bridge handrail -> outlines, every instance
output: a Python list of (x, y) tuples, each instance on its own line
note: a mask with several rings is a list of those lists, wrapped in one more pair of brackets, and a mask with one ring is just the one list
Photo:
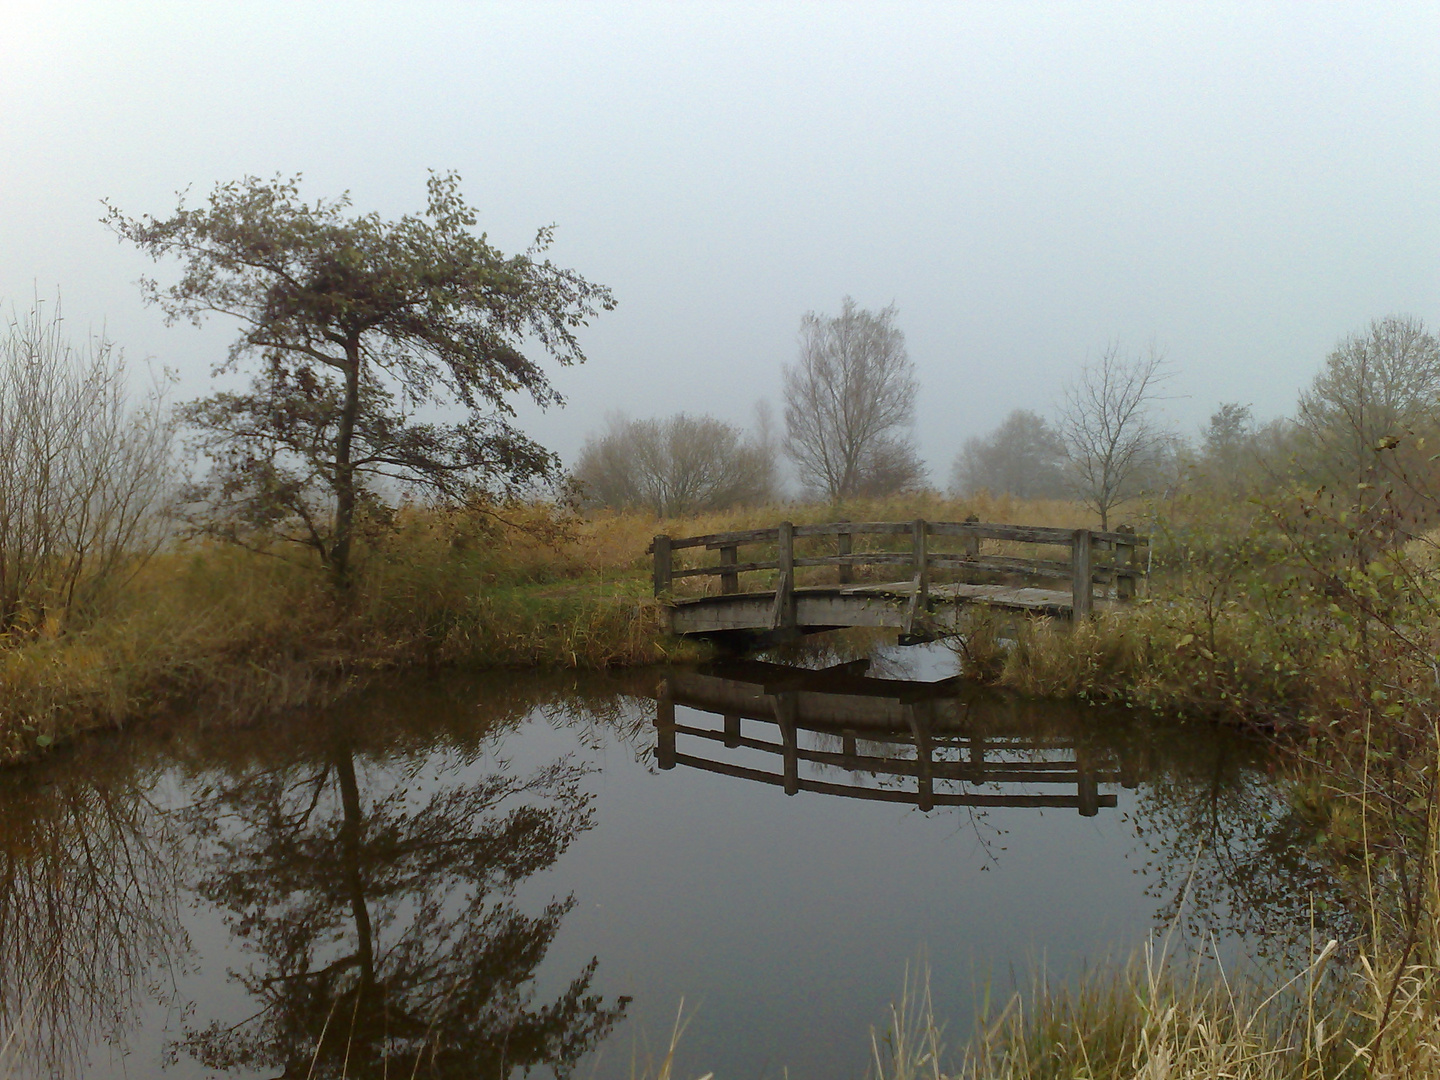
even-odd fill
[[(927, 533), (934, 536), (957, 536), (1063, 546), (1072, 545), (1075, 530), (1056, 527), (1014, 525), (978, 522), (927, 522)], [(912, 531), (913, 521), (898, 522), (841, 522), (793, 525), (793, 535), (797, 538), (820, 536), (859, 535), (905, 535)], [(669, 539), (671, 550), (699, 547), (716, 548), (732, 545), (773, 542), (778, 539), (778, 527), (733, 531)], [(1093, 540), (1107, 544), (1146, 545), (1149, 538), (1138, 534), (1115, 531), (1089, 530)], [(654, 553), (653, 540), (646, 553)]]
[[(1137, 559), (1138, 549), (1149, 544), (1149, 538), (1125, 529), (1109, 531), (984, 523), (972, 519), (962, 522), (934, 522), (918, 519), (907, 522), (839, 522), (799, 525), (786, 522), (772, 528), (733, 531), (689, 537), (656, 536), (646, 551), (654, 555), (654, 589), (657, 596), (668, 590), (676, 578), (720, 575), (722, 594), (739, 592), (739, 574), (768, 570), (778, 570), (777, 611), (786, 604), (795, 587), (794, 572), (798, 567), (837, 566), (842, 586), (851, 582), (851, 570), (858, 565), (911, 566), (915, 572), (912, 607), (927, 603), (931, 569), (965, 569), (1071, 580), (1072, 613), (1077, 619), (1089, 615), (1093, 607), (1093, 584), (1115, 583), (1117, 600), (1132, 599), (1136, 581), (1146, 576)], [(978, 544), (985, 539), (1068, 547), (1071, 555), (1066, 561), (998, 555), (981, 555)], [(908, 535), (912, 538), (910, 551), (852, 552), (852, 538), (857, 535)], [(673, 563), (673, 551), (699, 547), (720, 551), (720, 564), (676, 569)], [(794, 549), (795, 538), (835, 536), (839, 545), (836, 555), (796, 556)], [(738, 562), (738, 551), (742, 544), (776, 544), (777, 558)], [(965, 541), (964, 552), (930, 552), (929, 537), (958, 537)], [(1097, 547), (1113, 552), (1111, 561), (1096, 565), (1093, 552)]]

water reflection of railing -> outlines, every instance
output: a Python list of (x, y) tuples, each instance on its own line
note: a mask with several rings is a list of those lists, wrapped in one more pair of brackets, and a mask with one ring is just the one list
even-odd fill
[[(955, 680), (927, 683), (864, 677), (863, 662), (815, 672), (750, 661), (710, 672), (672, 672), (656, 691), (656, 759), (662, 771), (681, 766), (779, 787), (789, 796), (804, 791), (843, 797), (914, 805), (925, 811), (941, 806), (1067, 808), (1089, 817), (1117, 805), (1116, 795), (1099, 793), (1101, 783), (1135, 787), (1134, 768), (1068, 732), (1030, 723), (1012, 710), (975, 710)], [(688, 750), (746, 750), (780, 758), (779, 772)], [(721, 718), (719, 727), (677, 721), (676, 705)], [(801, 774), (801, 764), (848, 771), (850, 783)], [(1003, 790), (1023, 786), (1046, 790)]]

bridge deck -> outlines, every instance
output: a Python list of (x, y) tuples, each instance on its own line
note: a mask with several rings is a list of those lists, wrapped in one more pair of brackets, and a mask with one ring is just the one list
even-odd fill
[(833, 586), (799, 586), (788, 593), (793, 612), (778, 611), (782, 604), (776, 591), (736, 593), (672, 600), (671, 620), (674, 633), (699, 635), (737, 631), (765, 632), (790, 628), (800, 633), (847, 627), (894, 627), (908, 633), (949, 633), (959, 629), (962, 607), (972, 603), (1003, 610), (1068, 618), (1072, 615), (1072, 597), (1068, 590), (961, 583), (935, 584), (926, 591), (921, 612), (914, 610), (915, 586), (911, 581)]

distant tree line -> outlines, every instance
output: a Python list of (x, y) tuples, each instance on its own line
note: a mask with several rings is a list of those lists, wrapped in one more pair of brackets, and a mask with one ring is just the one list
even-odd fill
[[(1104, 529), (1134, 500), (1172, 494), (1189, 484), (1239, 495), (1265, 478), (1298, 477), (1333, 490), (1356, 490), (1374, 466), (1375, 447), (1409, 438), (1409, 450), (1398, 459), (1423, 472), (1424, 431), (1440, 422), (1440, 346), (1417, 317), (1384, 317), (1339, 343), (1299, 401), (1295, 417), (1258, 424), (1248, 404), (1222, 402), (1194, 440), (1165, 424), (1159, 411), (1172, 371), (1158, 348), (1132, 353), (1113, 342), (1076, 371), (1051, 416), (1016, 408), (988, 433), (966, 439), (952, 465), (949, 489), (960, 498), (987, 493), (1078, 502), (1094, 512)], [(868, 312), (846, 297), (837, 316), (808, 313), (802, 318), (797, 359), (783, 370), (784, 429), (777, 437), (766, 421), (755, 435), (715, 418), (681, 413), (664, 420), (616, 419), (586, 442), (574, 471), (590, 504), (643, 509), (664, 517), (770, 501), (780, 496), (780, 459), (788, 459), (803, 496), (832, 503), (922, 489), (927, 475), (912, 437), (918, 385), (894, 306)]]
[(1425, 441), (1440, 436), (1440, 343), (1418, 317), (1393, 315), (1373, 320), (1363, 331), (1345, 337), (1326, 358), (1319, 373), (1301, 394), (1293, 417), (1257, 423), (1250, 406), (1237, 402), (1221, 403), (1193, 442), (1160, 423), (1155, 411), (1169, 373), (1160, 354), (1127, 355), (1113, 345), (1080, 370), (1068, 387), (1053, 421), (1026, 410), (1015, 410), (988, 434), (968, 439), (953, 463), (951, 487), (961, 497), (985, 491), (1027, 498), (1073, 498), (1090, 507), (1106, 525), (1117, 508), (1139, 497), (1161, 495), (1183, 484), (1237, 497), (1260, 487), (1295, 481), (1361, 505), (1368, 490), (1380, 490), (1377, 453), (1387, 453), (1385, 470), (1405, 472), (1412, 482), (1435, 471)]
[(913, 429), (918, 385), (893, 306), (871, 313), (846, 296), (838, 317), (809, 312), (802, 319), (798, 360), (784, 370), (784, 436), (774, 437), (765, 411), (756, 436), (748, 436), (735, 426), (710, 417), (679, 414), (664, 420), (615, 419), (584, 443), (574, 472), (589, 503), (620, 508), (642, 508), (663, 517), (768, 501), (778, 496), (780, 456), (789, 459), (805, 496), (837, 503), (850, 498), (883, 496), (924, 487), (927, 472), (914, 446)]

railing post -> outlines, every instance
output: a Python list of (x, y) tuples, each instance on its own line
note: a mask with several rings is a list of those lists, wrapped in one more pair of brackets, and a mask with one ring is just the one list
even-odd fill
[(921, 607), (928, 601), (929, 577), (927, 542), (928, 523), (922, 519), (916, 519), (912, 524), (912, 536), (913, 558), (915, 570), (915, 586)]
[(901, 629), (901, 644), (910, 643), (918, 628), (927, 622), (929, 613), (928, 604), (929, 578), (927, 544), (928, 524), (922, 519), (916, 519), (912, 524), (912, 560), (915, 570), (911, 588), (911, 594)]
[[(1117, 601), (1126, 602), (1134, 598), (1135, 591), (1135, 580), (1128, 572), (1133, 568), (1135, 553), (1135, 545), (1133, 539), (1127, 542), (1115, 542), (1114, 547), (1115, 581), (1115, 594)], [(1117, 532), (1133, 537), (1135, 529), (1129, 525), (1123, 525), (1118, 528)]]
[[(964, 546), (965, 558), (974, 559), (978, 557), (980, 546), (980, 538), (972, 532), (965, 536)], [(979, 516), (973, 513), (964, 518), (966, 524), (978, 524)]]
[[(842, 556), (848, 556), (853, 553), (852, 534), (842, 530), (837, 537), (837, 555)], [(853, 582), (853, 567), (847, 563), (843, 563), (838, 567), (839, 575), (839, 582), (842, 586)]]
[[(721, 573), (721, 594), (733, 594), (739, 592), (738, 579), (738, 573), (734, 571), (729, 571)], [(720, 566), (734, 566), (738, 561), (738, 545), (725, 545), (720, 548)]]
[(670, 692), (668, 682), (662, 682), (657, 699), (657, 710), (655, 724), (657, 731), (657, 765), (662, 770), (672, 770), (676, 764), (676, 739), (674, 705)]
[(654, 595), (659, 596), (670, 588), (672, 581), (672, 562), (671, 539), (668, 535), (656, 535), (653, 541), (654, 566), (653, 575)]
[(778, 530), (777, 556), (778, 570), (775, 603), (771, 620), (773, 629), (789, 628), (795, 626), (795, 607), (793, 599), (794, 579), (794, 525), (789, 521), (780, 523)]
[(1091, 530), (1079, 529), (1074, 531), (1072, 542), (1072, 619), (1077, 621), (1091, 616), (1093, 608), (1093, 559)]

